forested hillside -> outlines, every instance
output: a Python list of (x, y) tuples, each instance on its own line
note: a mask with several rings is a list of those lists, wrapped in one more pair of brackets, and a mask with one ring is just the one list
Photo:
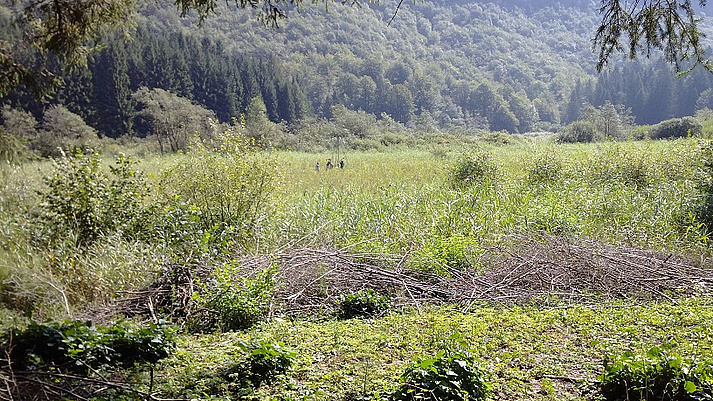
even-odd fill
[[(652, 124), (670, 118), (694, 114), (697, 109), (713, 106), (713, 76), (699, 69), (681, 78), (676, 77), (675, 70), (653, 55), (652, 60), (617, 60), (600, 75), (595, 72), (596, 59), (590, 44), (599, 19), (595, 3), (584, 1), (569, 2), (539, 1), (466, 1), (435, 0), (396, 8), (396, 2), (354, 7), (335, 4), (328, 7), (312, 6), (293, 13), (276, 28), (263, 26), (252, 11), (221, 7), (216, 14), (201, 23), (192, 14), (182, 19), (169, 1), (150, 2), (143, 7), (133, 41), (126, 42), (120, 37), (107, 38), (107, 48), (92, 58), (88, 70), (68, 79), (68, 83), (49, 104), (62, 103), (104, 134), (115, 137), (127, 132), (143, 133), (135, 117), (140, 114), (134, 94), (140, 87), (159, 88), (189, 99), (214, 112), (219, 120), (226, 121), (245, 113), (253, 97), (262, 97), (270, 120), (292, 124), (307, 117), (330, 118), (335, 104), (381, 117), (387, 115), (413, 129), (421, 131), (444, 130), (462, 132), (486, 130), (522, 133), (537, 130), (555, 130), (579, 118), (586, 103), (599, 106), (609, 102), (630, 110), (638, 124)], [(14, 94), (1, 102), (31, 111), (39, 118), (48, 105), (34, 101), (29, 94)]]

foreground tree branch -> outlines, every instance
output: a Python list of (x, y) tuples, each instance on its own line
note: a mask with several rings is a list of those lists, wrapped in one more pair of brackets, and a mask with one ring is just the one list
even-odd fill
[[(685, 73), (699, 65), (713, 72), (713, 65), (706, 57), (701, 41), (705, 36), (699, 29), (700, 18), (695, 13), (691, 0), (678, 1), (666, 0), (635, 0), (631, 1), (611, 0), (602, 0), (600, 11), (602, 19), (594, 39), (594, 47), (599, 53), (597, 68), (600, 72), (615, 52), (624, 51), (633, 59), (643, 53), (648, 56), (652, 50), (663, 50), (666, 61), (674, 65), (680, 72), (685, 63)], [(697, 0), (701, 7), (706, 6), (707, 0)]]

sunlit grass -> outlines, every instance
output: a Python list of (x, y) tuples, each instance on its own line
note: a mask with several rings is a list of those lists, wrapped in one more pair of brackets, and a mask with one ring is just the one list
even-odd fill
[[(449, 176), (452, 166), (458, 163), (461, 149), (456, 148), (445, 158), (423, 151), (412, 151), (354, 154), (347, 155), (347, 168), (325, 171), (323, 156), (299, 153), (283, 154), (285, 185), (278, 195), (263, 233), (270, 243), (280, 245), (301, 238), (341, 247), (357, 243), (365, 250), (402, 253), (427, 246), (434, 241), (456, 235), (471, 237), (479, 242), (490, 243), (513, 231), (544, 231), (555, 234), (595, 239), (615, 244), (707, 253), (707, 239), (700, 236), (692, 217), (698, 200), (697, 186), (698, 150), (694, 140), (682, 140), (673, 142), (641, 142), (580, 145), (561, 145), (525, 142), (506, 146), (478, 145), (492, 156), (497, 166), (497, 173), (487, 181), (456, 189), (449, 185)], [(543, 178), (533, 182), (533, 171), (538, 168)], [(315, 171), (316, 159), (321, 161), (321, 171)], [(554, 167), (540, 168), (543, 163), (551, 163)]]

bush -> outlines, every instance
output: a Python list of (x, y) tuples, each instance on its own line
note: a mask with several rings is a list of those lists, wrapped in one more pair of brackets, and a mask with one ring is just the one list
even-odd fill
[(514, 137), (506, 132), (501, 131), (493, 132), (488, 131), (483, 134), (481, 139), (486, 142), (492, 143), (498, 145), (505, 145), (510, 144), (514, 142)]
[(26, 329), (14, 329), (6, 332), (2, 339), (4, 354), (9, 356), (14, 369), (53, 370), (67, 371), (86, 374), (93, 369), (108, 367), (132, 367), (138, 364), (154, 364), (169, 355), (174, 345), (174, 329), (164, 324), (152, 324), (144, 328), (136, 328), (121, 324), (110, 326), (94, 326), (91, 322), (75, 321), (67, 321), (62, 323), (48, 324), (31, 323)]
[(88, 245), (100, 237), (119, 231), (130, 236), (143, 229), (141, 221), (143, 209), (143, 200), (148, 191), (143, 175), (132, 167), (135, 163), (122, 155), (117, 158), (115, 166), (111, 166), (109, 175), (102, 172), (100, 155), (95, 152), (84, 154), (80, 149), (72, 155), (63, 154), (58, 158), (53, 160), (52, 174), (44, 179), (48, 189), (41, 193), (41, 214), (39, 222), (51, 241), (62, 240), (73, 236), (79, 245)]
[[(259, 152), (252, 147), (252, 143), (244, 138), (241, 133), (230, 129), (223, 134), (218, 150), (209, 149), (198, 141), (194, 141), (190, 152), (162, 174), (160, 182), (160, 195), (167, 204), (185, 203), (188, 208), (194, 210), (193, 214), (199, 218), (200, 228), (203, 232), (209, 231), (218, 237), (224, 230), (239, 233), (244, 240), (251, 237), (263, 207), (272, 192), (277, 188), (280, 178), (277, 155), (271, 152)], [(202, 233), (195, 233), (199, 237), (203, 237)]]
[(136, 327), (125, 324), (117, 324), (113, 326), (95, 326), (89, 322), (67, 321), (63, 323), (47, 324), (32, 323), (25, 329), (12, 329), (2, 336), (2, 350), (4, 356), (2, 364), (3, 376), (13, 378), (5, 382), (4, 393), (9, 399), (26, 400), (72, 399), (85, 400), (136, 400), (149, 398), (143, 390), (153, 386), (153, 373), (147, 384), (139, 371), (147, 367), (153, 372), (154, 365), (160, 360), (167, 357), (174, 347), (174, 329), (163, 324), (151, 324), (147, 327)]
[(246, 377), (253, 386), (258, 387), (263, 383), (271, 383), (280, 375), (285, 374), (292, 365), (296, 354), (285, 348), (283, 344), (279, 343), (269, 343), (261, 338), (248, 343), (241, 341), (239, 344), (240, 348), (247, 354), (247, 362)]
[(700, 199), (696, 206), (694, 211), (696, 219), (705, 225), (707, 233), (713, 230), (713, 141), (709, 140), (701, 140), (699, 144), (701, 151), (702, 160), (698, 169), (697, 185), (700, 196)]
[(348, 145), (349, 149), (355, 151), (365, 152), (372, 151), (381, 151), (384, 146), (381, 142), (375, 139), (363, 139), (357, 138), (350, 141)]
[(6, 131), (0, 128), (0, 162), (6, 162), (11, 164), (15, 164), (29, 157), (29, 154), (24, 139), (17, 135)]
[(491, 385), (486, 378), (486, 374), (482, 368), (479, 361), (467, 351), (454, 352), (450, 351), (441, 351), (433, 358), (417, 359), (407, 367), (401, 378), (402, 384), (390, 395), (389, 399), (395, 401), (437, 401), (442, 400), (457, 401), (461, 400), (475, 401), (486, 400), (492, 397)]
[(679, 119), (672, 119), (664, 121), (651, 127), (649, 131), (649, 137), (652, 139), (671, 139), (692, 136), (697, 137), (701, 136), (702, 130), (702, 126), (694, 117), (686, 117)]
[(197, 374), (193, 371), (185, 380), (191, 383), (185, 390), (190, 390), (181, 394), (181, 398), (193, 399), (200, 395), (201, 400), (208, 396), (212, 399), (233, 399), (242, 400), (257, 399), (256, 390), (264, 384), (269, 384), (273, 383), (286, 374), (293, 364), (296, 354), (280, 343), (271, 343), (263, 339), (259, 338), (248, 342), (244, 341), (237, 342), (242, 354), (236, 356), (236, 360), (224, 368), (217, 371), (212, 370)]
[(451, 167), (449, 175), (451, 186), (455, 188), (463, 188), (476, 183), (481, 183), (496, 177), (498, 169), (491, 154), (481, 149), (478, 149), (474, 151), (462, 153), (456, 163)]
[(189, 326), (198, 331), (204, 331), (217, 329), (223, 331), (240, 330), (247, 329), (265, 318), (269, 311), (274, 289), (273, 275), (277, 272), (275, 267), (259, 272), (254, 279), (239, 276), (239, 267), (234, 263), (230, 263), (216, 269), (215, 274), (210, 282), (200, 283), (200, 292), (194, 294), (194, 299), (198, 308), (198, 313), (191, 317)]
[(368, 318), (376, 316), (388, 310), (390, 302), (389, 297), (378, 294), (374, 289), (367, 289), (365, 290), (360, 290), (356, 292), (343, 295), (337, 300), (337, 305), (339, 307), (338, 314), (339, 319), (364, 318)]
[(448, 236), (435, 236), (425, 245), (421, 251), (416, 254), (415, 262), (415, 266), (418, 270), (442, 274), (449, 274), (443, 268), (461, 270), (470, 269), (478, 265), (477, 257), (483, 252), (474, 238), (462, 235), (455, 234)]
[(557, 142), (562, 143), (589, 143), (599, 141), (603, 139), (603, 137), (597, 130), (595, 125), (589, 122), (580, 121), (576, 121), (563, 129), (559, 134), (557, 138)]
[(680, 401), (713, 399), (713, 367), (708, 363), (703, 363), (690, 359), (685, 359), (670, 350), (669, 346), (650, 348), (645, 355), (638, 355), (628, 351), (617, 358), (607, 357), (604, 361), (603, 373), (597, 377), (597, 388), (600, 394), (607, 400), (663, 400)]

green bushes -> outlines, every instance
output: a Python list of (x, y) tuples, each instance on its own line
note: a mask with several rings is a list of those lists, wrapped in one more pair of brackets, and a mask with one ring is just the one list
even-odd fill
[(246, 378), (253, 386), (258, 387), (264, 383), (272, 383), (277, 377), (286, 373), (292, 365), (296, 354), (288, 349), (282, 343), (270, 343), (263, 339), (257, 339), (249, 342), (241, 341), (239, 345), (242, 351), (247, 355), (246, 362), (246, 369), (243, 370), (243, 374)]
[(648, 134), (651, 139), (671, 139), (691, 136), (698, 137), (702, 134), (702, 126), (694, 117), (683, 117), (685, 118), (667, 120), (653, 126), (649, 130)]
[(87, 373), (91, 370), (107, 366), (120, 367), (132, 367), (137, 364), (154, 364), (169, 355), (174, 345), (174, 329), (164, 324), (151, 324), (147, 327), (140, 328), (119, 324), (110, 327), (93, 325), (89, 322), (77, 321), (67, 321), (62, 323), (48, 324), (31, 323), (26, 329), (13, 329), (2, 336), (2, 347), (13, 363), (13, 368), (26, 369), (58, 369), (62, 371), (81, 372)]
[(6, 131), (0, 128), (0, 162), (6, 162), (12, 164), (18, 163), (28, 157), (29, 153), (26, 147), (25, 141), (20, 136)]
[(50, 176), (46, 177), (47, 190), (41, 193), (41, 215), (39, 223), (46, 234), (49, 242), (64, 240), (68, 237), (76, 238), (78, 245), (88, 245), (102, 236), (106, 236), (118, 231), (127, 235), (135, 234), (142, 226), (141, 221), (144, 197), (148, 194), (148, 190), (142, 174), (134, 169), (134, 163), (122, 155), (117, 158), (116, 165), (110, 167), (110, 174), (102, 172), (100, 154), (93, 152), (85, 154), (79, 149), (73, 155), (64, 154), (53, 161), (53, 170)]
[[(187, 399), (236, 399), (241, 400), (262, 399), (258, 393), (261, 388), (275, 383), (284, 378), (295, 362), (297, 354), (279, 342), (270, 342), (262, 338), (258, 338), (250, 340), (236, 340), (237, 350), (231, 350), (226, 356), (229, 362), (221, 367), (216, 367), (216, 360), (204, 365), (197, 371), (195, 366), (185, 370), (176, 377), (171, 378), (170, 393), (174, 398)], [(220, 354), (220, 350), (216, 350), (212, 355)], [(292, 399), (287, 396), (280, 399)]]
[(367, 318), (377, 316), (388, 310), (390, 300), (388, 296), (381, 295), (371, 288), (364, 290), (360, 290), (356, 292), (343, 295), (337, 301), (338, 310), (337, 314), (340, 319), (363, 318)]
[(599, 134), (595, 125), (589, 122), (580, 121), (576, 121), (563, 129), (559, 134), (557, 138), (557, 142), (562, 143), (589, 143), (598, 141), (604, 138)]
[(475, 149), (475, 150), (463, 152), (451, 167), (449, 173), (449, 180), (452, 187), (457, 188), (463, 188), (473, 184), (485, 182), (493, 179), (497, 176), (498, 168), (491, 154), (482, 149)]
[(3, 394), (10, 399), (24, 400), (37, 399), (64, 399), (95, 400), (104, 399), (131, 400), (148, 399), (153, 387), (153, 372), (146, 381), (140, 371), (148, 367), (152, 373), (157, 362), (169, 356), (175, 345), (175, 330), (164, 324), (151, 324), (139, 327), (122, 323), (111, 326), (100, 326), (80, 321), (66, 321), (62, 323), (46, 324), (31, 323), (26, 329), (11, 329), (2, 336), (2, 352), (6, 356), (0, 364), (0, 374), (6, 378), (13, 378), (4, 382)]
[(414, 268), (424, 271), (428, 271), (436, 273), (446, 273), (444, 269), (449, 269), (464, 270), (476, 267), (478, 263), (477, 259), (482, 252), (477, 241), (471, 237), (458, 234), (454, 234), (449, 236), (433, 236), (416, 255), (414, 262)]
[(709, 362), (705, 363), (692, 359), (686, 359), (675, 353), (667, 346), (650, 348), (645, 355), (638, 355), (631, 352), (627, 352), (616, 358), (609, 357), (605, 359), (602, 374), (598, 376), (597, 391), (607, 400), (629, 400), (633, 401), (646, 400), (688, 401), (713, 399), (713, 367)]
[(194, 209), (193, 215), (197, 217), (202, 231), (212, 231), (215, 236), (226, 230), (239, 234), (239, 238), (246, 239), (250, 238), (265, 203), (280, 181), (277, 156), (273, 153), (253, 151), (251, 142), (244, 139), (240, 134), (230, 130), (224, 133), (221, 144), (216, 151), (209, 149), (199, 142), (194, 143), (187, 155), (178, 159), (173, 165), (162, 174), (159, 186), (160, 194), (164, 202), (175, 205), (185, 203), (190, 209)]
[(222, 267), (216, 268), (215, 273), (211, 280), (200, 284), (200, 291), (194, 294), (194, 300), (197, 305), (197, 311), (190, 318), (189, 324), (192, 329), (200, 331), (220, 330), (225, 331), (246, 329), (266, 318), (269, 311), (274, 289), (273, 275), (277, 272), (275, 267), (259, 272), (254, 279), (242, 276), (238, 265), (234, 263), (228, 263)]
[(492, 398), (492, 390), (486, 374), (479, 361), (467, 351), (441, 351), (433, 358), (417, 359), (407, 367), (401, 378), (402, 384), (390, 395), (389, 400), (398, 401), (435, 401), (442, 400), (457, 401), (461, 400), (480, 401)]

